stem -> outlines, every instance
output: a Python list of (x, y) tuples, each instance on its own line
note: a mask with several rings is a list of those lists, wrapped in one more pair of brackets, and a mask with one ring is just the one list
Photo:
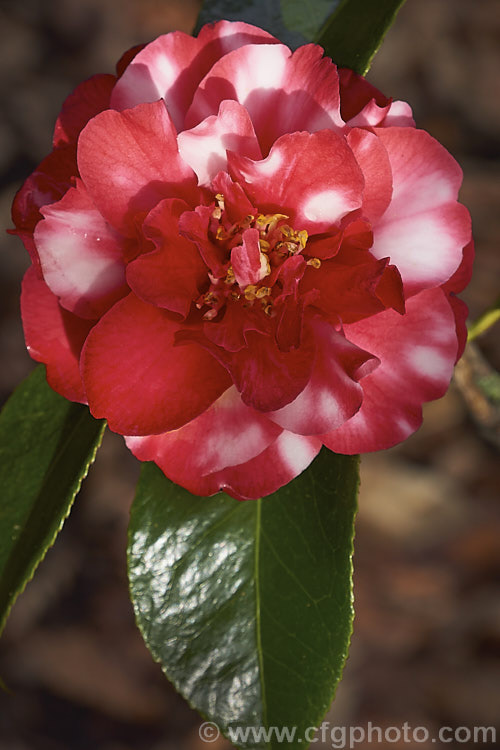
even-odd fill
[(486, 331), (500, 319), (500, 297), (498, 297), (491, 307), (486, 310), (478, 319), (469, 325), (468, 334), (468, 341), (471, 341), (475, 339)]

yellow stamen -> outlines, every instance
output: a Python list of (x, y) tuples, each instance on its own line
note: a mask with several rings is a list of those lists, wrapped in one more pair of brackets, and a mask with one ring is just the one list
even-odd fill
[(295, 242), (287, 241), (281, 241), (276, 244), (275, 248), (280, 254), (284, 254), (289, 253), (291, 256), (298, 252), (300, 248)]
[(218, 193), (215, 197), (217, 201), (218, 205), (214, 209), (212, 213), (212, 217), (218, 220), (222, 219), (222, 214), (225, 209), (224, 197), (222, 193)]
[(302, 250), (305, 248), (307, 241), (308, 237), (308, 233), (306, 230), (302, 230), (297, 233), (300, 246)]
[(247, 286), (244, 290), (244, 295), (246, 300), (250, 301), (255, 299), (256, 298), (256, 294), (257, 286), (252, 284)]
[(271, 269), (269, 260), (267, 256), (263, 253), (260, 254), (261, 267), (263, 274), (260, 278), (262, 279), (269, 275), (271, 273)]
[(256, 291), (255, 296), (258, 299), (262, 299), (262, 298), (270, 295), (271, 293), (271, 288), (269, 287), (261, 287)]
[(219, 226), (217, 229), (216, 235), (216, 239), (219, 240), (224, 240), (228, 239), (230, 235), (227, 233), (223, 226)]
[(267, 228), (267, 232), (272, 232), (276, 227), (279, 221), (288, 219), (289, 216), (281, 214), (274, 214), (268, 215), (258, 214), (255, 220), (255, 224), (257, 229), (264, 230)]
[(283, 237), (290, 242), (300, 245), (299, 246), (302, 251), (306, 245), (308, 237), (308, 232), (305, 230), (296, 231), (288, 225), (282, 225), (279, 230)]
[(255, 218), (253, 215), (247, 215), (239, 225), (234, 225), (236, 226), (240, 229), (242, 230), (248, 228), (253, 222)]
[(310, 258), (307, 262), (307, 266), (312, 266), (313, 268), (318, 269), (321, 267), (321, 260), (318, 258), (313, 257), (315, 258)]
[(232, 285), (235, 281), (235, 275), (232, 266), (229, 266), (225, 279), (224, 278), (224, 283), (228, 285)]

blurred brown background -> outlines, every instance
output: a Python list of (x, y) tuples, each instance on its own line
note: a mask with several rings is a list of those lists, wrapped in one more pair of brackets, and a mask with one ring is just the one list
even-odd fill
[[(327, 718), (333, 725), (426, 726), (431, 733), (440, 726), (496, 725), (500, 732), (500, 531), (498, 451), (473, 421), (456, 385), (444, 399), (428, 406), (423, 428), (401, 448), (364, 458), (356, 546), (356, 623), (350, 656), (336, 700)], [(0, 750), (200, 750), (207, 747), (198, 739), (199, 718), (170, 687), (144, 647), (134, 623), (127, 592), (125, 558), (127, 516), (138, 468), (117, 437), (109, 434), (62, 534), (13, 610), (0, 647), (0, 675), (12, 692), (0, 695)], [(388, 95), (411, 102), (419, 126), (428, 129), (458, 158), (465, 171), (462, 199), (472, 211), (477, 250), (474, 280), (465, 296), (473, 319), (499, 295), (500, 263), (500, 9), (498, 0), (408, 0), (376, 60), (369, 78)], [(0, 209), (2, 226), (10, 227), (9, 208), (16, 188), (49, 150), (52, 127), (64, 97), (85, 77), (110, 70), (125, 49), (173, 29), (191, 30), (199, 4), (194, 0), (0, 0)], [(28, 262), (20, 241), (1, 233), (0, 266), (0, 395), (3, 400), (33, 365), (24, 350), (18, 310), (19, 283)], [(480, 342), (488, 360), (500, 366), (499, 325)], [(211, 747), (228, 747), (223, 739)]]

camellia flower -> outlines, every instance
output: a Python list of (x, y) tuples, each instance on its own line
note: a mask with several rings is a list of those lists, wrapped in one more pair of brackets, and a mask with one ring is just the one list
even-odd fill
[(361, 77), (336, 67), (317, 45), (309, 44), (292, 52), (264, 30), (242, 23), (222, 22), (204, 27), (197, 38), (175, 31), (127, 54), (118, 64), (118, 76), (100, 75), (82, 83), (66, 101), (56, 123), (53, 150), (27, 180), (14, 201), (13, 220), (33, 260), (23, 282), (22, 311), (27, 346), (33, 358), (46, 364), (49, 384), (67, 399), (88, 403), (93, 416), (106, 419), (140, 460), (154, 460), (169, 478), (200, 495), (223, 489), (239, 499), (266, 496), (306, 468), (322, 446), (348, 454), (388, 448), (415, 432), (421, 421), (423, 402), (443, 396), (465, 341), (465, 306), (454, 296), (470, 278), (472, 248), (469, 212), (456, 201), (462, 173), (451, 155), (428, 134), (415, 128), (409, 105), (388, 100)]

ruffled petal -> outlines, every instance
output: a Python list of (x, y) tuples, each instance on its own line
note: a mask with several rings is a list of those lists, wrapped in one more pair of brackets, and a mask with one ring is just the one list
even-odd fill
[(64, 144), (70, 144), (76, 147), (78, 136), (90, 119), (110, 106), (111, 93), (117, 80), (115, 76), (107, 74), (96, 75), (81, 83), (67, 98), (64, 103), (55, 125), (53, 140), (54, 147)]
[(378, 365), (378, 361), (370, 354), (347, 341), (343, 335), (336, 331), (328, 324), (318, 318), (311, 324), (316, 343), (316, 355), (310, 379), (301, 393), (289, 404), (277, 411), (268, 413), (269, 418), (287, 430), (303, 435), (313, 435), (327, 432), (338, 427), (355, 414), (361, 404), (363, 391), (357, 380), (366, 375)]
[(155, 243), (156, 249), (139, 257), (128, 264), (126, 273), (128, 283), (137, 296), (147, 302), (167, 309), (186, 317), (189, 312), (193, 299), (199, 296), (201, 287), (207, 278), (207, 269), (196, 246), (189, 240), (179, 234), (179, 216), (189, 208), (183, 200), (167, 199), (160, 202), (148, 215), (143, 225), (144, 235)]
[(221, 490), (239, 500), (255, 499), (266, 496), (276, 491), (293, 479), (306, 469), (318, 453), (321, 447), (321, 441), (315, 437), (305, 437), (284, 430), (275, 441), (259, 455), (247, 462), (238, 466), (229, 467), (208, 477), (196, 487), (190, 490), (198, 494), (212, 494)]
[(461, 263), (451, 278), (443, 285), (443, 289), (447, 292), (455, 294), (463, 291), (470, 281), (472, 276), (474, 256), (475, 252), (474, 243), (472, 239), (463, 249), (463, 254)]
[(386, 108), (391, 101), (367, 80), (350, 69), (346, 68), (339, 68), (338, 71), (341, 108), (341, 113), (343, 120), (347, 123), (356, 117), (369, 102), (374, 102), (381, 109)]
[(190, 342), (175, 345), (174, 338), (179, 326), (167, 312), (147, 304), (131, 294), (116, 304), (93, 328), (87, 340), (82, 356), (82, 372), (91, 411), (94, 416), (107, 418), (111, 430), (128, 435), (143, 435), (156, 434), (178, 428), (196, 417), (212, 404), (231, 384), (225, 371), (210, 354), (196, 343)]
[(131, 108), (143, 102), (153, 102), (163, 98), (168, 110), (178, 131), (183, 129), (185, 115), (191, 103), (195, 91), (199, 83), (218, 59), (232, 50), (247, 44), (270, 44), (277, 40), (265, 31), (245, 23), (223, 21), (204, 26), (197, 38), (178, 31), (161, 36), (149, 44), (137, 54), (123, 73), (113, 92), (111, 107), (120, 110)]
[(455, 316), (457, 338), (459, 342), (457, 356), (457, 362), (463, 354), (467, 341), (468, 333), (466, 323), (468, 315), (468, 306), (460, 299), (455, 295), (464, 289), (470, 281), (472, 273), (473, 264), (475, 249), (472, 239), (466, 246), (463, 251), (463, 259), (458, 269), (448, 281), (442, 287), (447, 296)]
[(391, 102), (389, 109), (379, 127), (415, 127), (412, 110), (409, 104), (403, 101), (396, 100)]
[(100, 317), (112, 304), (129, 292), (125, 280), (125, 270), (122, 251), (122, 237), (108, 225), (94, 206), (82, 184), (78, 183), (77, 188), (71, 188), (59, 202), (43, 207), (40, 211), (45, 218), (37, 224), (34, 235), (45, 281), (53, 293), (59, 297), (62, 306), (80, 317), (95, 319)]
[(230, 150), (247, 157), (258, 160), (263, 157), (248, 113), (244, 107), (234, 101), (223, 101), (220, 106), (218, 115), (209, 116), (204, 121), (194, 128), (180, 133), (178, 137), (179, 151), (184, 161), (189, 164), (197, 175), (199, 184), (208, 187), (213, 179), (219, 172), (227, 170), (227, 160), (226, 151)]
[(393, 176), (393, 195), (390, 205), (374, 229), (373, 255), (378, 258), (390, 257), (392, 263), (398, 267), (404, 283), (406, 294), (414, 294), (423, 289), (437, 286), (449, 279), (461, 262), (463, 247), (470, 241), (471, 233), (470, 217), (467, 209), (456, 201), (462, 178), (461, 169), (450, 154), (426, 132), (407, 128), (377, 129), (377, 134), (386, 148), (390, 160)]
[(344, 125), (340, 116), (337, 69), (330, 59), (323, 56), (323, 49), (313, 43), (299, 48), (293, 54), (285, 45), (250, 45), (237, 49), (218, 60), (196, 90), (191, 107), (186, 117), (186, 127), (193, 127), (209, 116), (217, 113), (220, 103), (225, 99), (234, 99), (246, 107), (252, 120), (263, 154), (267, 154), (274, 141), (285, 133), (305, 130), (311, 133), (326, 129), (341, 130)]
[(228, 370), (245, 403), (259, 411), (274, 411), (281, 408), (295, 399), (309, 381), (314, 357), (314, 343), (308, 340), (298, 349), (283, 351), (278, 349), (275, 339), (270, 335), (265, 335), (249, 330), (245, 337), (247, 346), (237, 352), (218, 351), (214, 349), (214, 353)]
[(322, 437), (324, 444), (333, 451), (350, 454), (386, 449), (404, 440), (420, 426), (422, 419), (422, 403), (442, 396), (449, 385), (457, 352), (454, 314), (442, 290), (435, 289), (422, 292), (407, 301), (407, 312), (403, 317), (391, 309), (344, 328), (347, 338), (357, 346), (371, 352), (382, 363), (362, 381), (363, 403), (357, 414), (339, 428)]
[(119, 79), (121, 78), (128, 67), (140, 51), (141, 51), (145, 48), (146, 44), (142, 43), (133, 46), (124, 52), (116, 64), (116, 73)]
[(212, 241), (209, 236), (209, 231), (213, 210), (210, 206), (199, 205), (194, 211), (187, 211), (182, 214), (179, 221), (179, 230), (184, 237), (195, 244), (205, 264), (211, 271), (214, 276), (219, 278), (223, 276), (225, 272), (226, 264), (225, 252), (222, 246)]
[(458, 346), (455, 363), (461, 358), (464, 352), (468, 337), (468, 332), (466, 323), (467, 321), (469, 310), (467, 305), (464, 301), (452, 294), (448, 295), (448, 301), (454, 314), (455, 320), (456, 333), (458, 342)]
[(363, 217), (374, 223), (382, 216), (390, 204), (392, 196), (392, 170), (387, 152), (381, 140), (374, 134), (368, 131), (360, 129), (354, 129), (347, 135), (347, 141), (363, 174), (365, 182), (362, 209)]
[(233, 248), (231, 252), (231, 263), (236, 281), (243, 292), (248, 285), (257, 284), (269, 274), (270, 270), (269, 263), (266, 255), (261, 252), (259, 242), (259, 230), (252, 228), (243, 232), (242, 240), (242, 244)]
[(241, 185), (233, 181), (227, 172), (220, 172), (214, 179), (212, 183), (212, 190), (214, 194), (221, 193), (224, 197), (225, 212), (228, 219), (232, 224), (240, 223), (247, 215), (254, 215), (257, 213), (255, 208), (250, 202)]
[(9, 232), (19, 236), (29, 253), (33, 264), (40, 270), (38, 254), (33, 239), (33, 231), (37, 223), (42, 217), (40, 211), (41, 207), (58, 201), (74, 183), (74, 178), (78, 171), (73, 148), (64, 146), (55, 150), (44, 159), (27, 179), (15, 196), (12, 208), (12, 218), (16, 229)]
[(33, 266), (27, 270), (23, 280), (21, 299), (21, 309), (25, 339), (28, 350), (32, 358), (46, 365), (48, 383), (57, 392), (71, 401), (86, 403), (86, 397), (79, 369), (79, 361), (81, 349), (88, 334), (95, 322), (81, 319), (61, 307), (56, 297), (50, 290), (43, 280), (38, 277)]
[(319, 270), (308, 267), (301, 285), (301, 291), (318, 290), (318, 307), (330, 318), (336, 319), (345, 324), (353, 323), (363, 318), (379, 313), (387, 307), (391, 307), (404, 314), (405, 306), (402, 281), (397, 268), (388, 264), (388, 259), (375, 260), (368, 251), (361, 251), (352, 247), (342, 248), (337, 257), (323, 262)]
[(132, 110), (121, 112), (109, 110), (94, 117), (81, 133), (78, 146), (78, 164), (82, 178), (98, 210), (116, 229), (129, 236), (135, 236), (137, 221), (142, 219), (163, 198), (173, 197), (196, 201), (198, 197), (196, 177), (190, 167), (184, 163), (178, 152), (175, 129), (162, 101), (139, 105)]
[(228, 154), (229, 169), (233, 178), (245, 185), (245, 189), (251, 200), (262, 212), (287, 214), (296, 230), (306, 229), (310, 234), (326, 232), (339, 222), (345, 215), (361, 207), (363, 198), (364, 178), (351, 150), (344, 138), (331, 131), (325, 130), (312, 134), (302, 132), (285, 135), (277, 140), (267, 158), (261, 161), (255, 161), (232, 153)]
[(176, 430), (158, 435), (127, 438), (127, 445), (140, 460), (153, 460), (169, 478), (183, 486), (187, 486), (214, 472), (246, 462), (263, 452), (281, 433), (281, 428), (271, 422), (264, 416), (244, 405), (234, 385), (224, 393), (202, 414), (184, 426)]
[(343, 120), (351, 127), (386, 127), (390, 126), (409, 127), (415, 126), (410, 106), (406, 103), (401, 101), (393, 101), (385, 96), (363, 77), (358, 75), (349, 69), (338, 69), (340, 88), (341, 110)]

